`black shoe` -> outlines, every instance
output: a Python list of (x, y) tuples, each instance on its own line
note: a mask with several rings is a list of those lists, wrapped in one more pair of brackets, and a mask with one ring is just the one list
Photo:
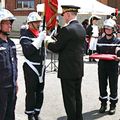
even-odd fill
[(34, 116), (32, 115), (28, 115), (28, 120), (35, 120)]
[(116, 108), (115, 106), (110, 106), (110, 109), (108, 113), (110, 114), (108, 115), (112, 115), (115, 114)]
[(103, 105), (102, 104), (99, 110), (99, 113), (105, 113), (105, 112), (107, 108), (107, 106)]
[(34, 115), (35, 120), (41, 120), (39, 116), (38, 115)]

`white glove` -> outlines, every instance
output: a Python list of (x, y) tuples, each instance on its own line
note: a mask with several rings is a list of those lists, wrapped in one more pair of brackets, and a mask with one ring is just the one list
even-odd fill
[(46, 33), (47, 32), (44, 31), (40, 32), (39, 36), (38, 37), (38, 39), (37, 37), (33, 43), (32, 43), (34, 47), (36, 47), (38, 50), (42, 45), (43, 39), (44, 41), (46, 37)]
[(52, 36), (46, 36), (45, 43), (46, 44), (48, 44), (52, 42), (55, 42), (55, 40), (50, 37)]

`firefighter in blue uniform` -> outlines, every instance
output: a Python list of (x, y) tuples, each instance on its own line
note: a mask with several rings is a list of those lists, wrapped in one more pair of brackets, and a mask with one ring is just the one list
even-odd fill
[[(106, 111), (107, 107), (107, 101), (109, 100), (110, 104), (109, 114), (111, 115), (115, 113), (116, 105), (116, 104), (118, 101), (118, 60), (116, 56), (115, 60), (107, 61), (109, 60), (99, 60), (98, 65), (98, 71), (99, 87), (100, 95), (99, 99), (101, 102), (101, 106), (99, 110), (100, 113), (104, 113)], [(114, 34), (115, 23), (114, 20), (110, 19), (108, 19), (104, 21), (104, 30), (105, 36), (99, 40), (98, 39), (97, 48), (97, 52), (100, 54), (115, 54), (115, 50), (118, 44), (120, 44), (120, 40), (115, 37)], [(109, 80), (109, 84), (110, 92), (109, 99), (108, 98), (107, 86), (108, 84), (108, 78)]]
[(11, 12), (6, 9), (1, 9), (0, 12), (0, 120), (15, 120), (15, 105), (16, 101), (17, 85), (17, 65), (16, 48), (14, 42), (12, 41), (11, 40), (8, 36), (10, 33), (12, 29), (12, 24), (15, 19), (15, 18)]
[(43, 102), (44, 94), (43, 95), (44, 85), (45, 67), (45, 52), (43, 39), (44, 40), (46, 35), (45, 32), (40, 32), (39, 34), (39, 28), (40, 24), (42, 21), (41, 17), (39, 16), (37, 12), (32, 12), (28, 15), (27, 19), (28, 29), (20, 29), (22, 30), (21, 33), (20, 43), (22, 47), (23, 53), (23, 54), (25, 57), (25, 61), (23, 65), (24, 76), (26, 89), (26, 94), (25, 105), (26, 107), (25, 112), (28, 116), (28, 120), (37, 120), (41, 119), (37, 116), (41, 113), (40, 112)]

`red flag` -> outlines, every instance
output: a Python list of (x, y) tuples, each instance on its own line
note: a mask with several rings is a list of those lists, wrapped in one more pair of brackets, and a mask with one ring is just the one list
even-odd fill
[(58, 1), (56, 0), (45, 0), (45, 16), (46, 26), (47, 30), (49, 30), (55, 27), (57, 13), (58, 7)]
[(98, 54), (96, 53), (89, 56), (91, 58), (104, 60), (116, 60), (114, 59), (118, 56), (111, 54)]

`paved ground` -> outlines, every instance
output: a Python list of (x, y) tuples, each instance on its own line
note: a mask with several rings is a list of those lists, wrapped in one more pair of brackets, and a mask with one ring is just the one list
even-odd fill
[[(87, 58), (85, 55), (85, 74), (83, 78), (82, 87), (83, 105), (83, 114), (84, 120), (119, 120), (120, 118), (120, 102), (118, 102), (117, 107), (116, 114), (111, 116), (112, 115), (108, 115), (107, 112), (105, 114), (99, 114), (98, 111), (100, 104), (98, 99), (99, 95), (98, 87), (97, 68), (97, 64), (95, 63), (89, 63)], [(50, 65), (47, 69), (46, 76), (45, 88), (44, 93), (44, 103), (41, 112), (40, 116), (42, 120), (66, 120), (66, 115), (64, 109), (62, 98), (61, 90), (60, 81), (57, 77), (57, 76), (56, 72), (51, 71)], [(22, 65), (24, 58), (22, 55), (21, 51), (21, 47), (19, 46), (18, 41), (15, 41), (17, 45), (18, 55), (18, 64), (19, 68), (18, 81), (19, 86), (18, 97), (16, 108), (16, 120), (27, 120), (27, 116), (24, 114), (25, 96), (24, 75), (23, 77)], [(46, 63), (48, 65), (50, 61), (51, 60), (47, 60)], [(120, 94), (120, 85), (118, 87), (119, 94), (118, 95)], [(108, 107), (107, 111), (108, 111), (109, 107), (109, 103), (108, 102)], [(120, 84), (120, 82), (118, 83)], [(109, 92), (109, 89), (108, 90)]]

